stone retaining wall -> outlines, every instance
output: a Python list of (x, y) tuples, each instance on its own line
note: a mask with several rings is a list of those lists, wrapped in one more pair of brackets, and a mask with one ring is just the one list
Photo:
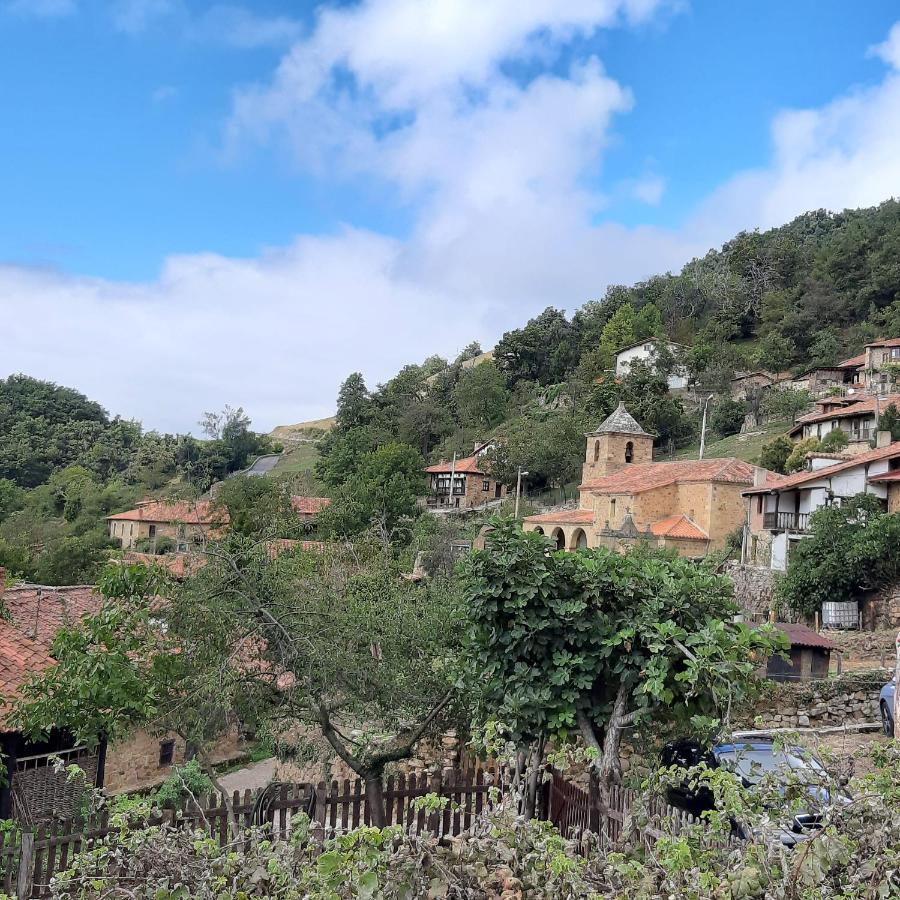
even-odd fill
[(738, 724), (750, 728), (820, 727), (879, 721), (879, 691), (890, 675), (885, 671), (875, 670), (851, 673), (834, 678), (797, 682), (767, 682), (765, 692), (750, 711), (739, 717)]
[(760, 566), (743, 565), (736, 561), (730, 560), (725, 565), (722, 571), (734, 581), (735, 600), (746, 612), (757, 615), (766, 615), (774, 605), (774, 597), (778, 574), (769, 568)]

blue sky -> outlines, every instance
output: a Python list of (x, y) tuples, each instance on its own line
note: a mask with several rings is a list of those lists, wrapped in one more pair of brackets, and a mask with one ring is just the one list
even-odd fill
[(663, 0), (384, 0), (328, 5), (257, 0), (247, 6), (191, 0), (0, 0), (0, 306), (14, 326), (0, 359), (0, 376), (20, 370), (75, 386), (152, 428), (188, 430), (206, 407), (242, 403), (262, 428), (328, 413), (341, 377), (359, 368), (372, 383), (435, 351), (449, 356), (474, 337), (486, 345), (550, 303), (572, 310), (613, 283), (672, 269), (743, 227), (769, 227), (809, 208), (866, 205), (900, 192), (900, 112), (898, 7), (892, 2), (667, 2)]

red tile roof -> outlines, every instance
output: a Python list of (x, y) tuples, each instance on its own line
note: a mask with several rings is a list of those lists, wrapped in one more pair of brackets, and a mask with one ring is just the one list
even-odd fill
[(866, 355), (867, 354), (863, 353), (847, 359), (837, 364), (836, 368), (857, 368), (861, 366), (865, 363)]
[(159, 555), (130, 551), (123, 554), (123, 561), (127, 564), (142, 564), (150, 566), (155, 565), (159, 566), (179, 581), (197, 573), (207, 562), (206, 557), (201, 554), (191, 553), (167, 553)]
[(12, 702), (17, 697), (21, 688), (32, 673), (38, 673), (52, 666), (54, 662), (43, 645), (28, 638), (12, 624), (0, 619), (0, 729), (12, 708)]
[(316, 497), (294, 496), (291, 499), (291, 505), (294, 511), (302, 515), (316, 515), (331, 503), (331, 499), (324, 497)]
[(651, 533), (657, 536), (669, 537), (675, 539), (702, 540), (709, 541), (709, 535), (687, 516), (683, 514), (675, 514), (651, 524), (650, 529)]
[(755, 467), (741, 460), (733, 458), (724, 458), (697, 461), (658, 462), (630, 465), (616, 473), (582, 483), (581, 488), (604, 494), (633, 494), (678, 483), (714, 482), (753, 485)]
[(743, 496), (787, 489), (832, 476), (834, 474), (876, 461), (900, 457), (900, 440), (887, 446), (856, 455), (845, 461), (813, 471), (803, 471), (771, 481), (764, 485), (751, 488), (742, 492)]
[(877, 339), (876, 341), (866, 344), (866, 347), (887, 348), (900, 347), (900, 338), (892, 338), (888, 339)]
[[(477, 474), (486, 474), (478, 456), (470, 456), (456, 460), (455, 469), (455, 473), (460, 474), (466, 473)], [(425, 472), (439, 474), (449, 474), (453, 468), (452, 462), (443, 461), (426, 468)]]
[(578, 509), (574, 510), (562, 510), (558, 512), (552, 512), (526, 517), (524, 521), (540, 524), (592, 524), (594, 521), (594, 515), (593, 511), (584, 509)]
[(900, 469), (878, 475), (871, 476), (867, 479), (871, 483), (891, 483), (900, 482)]
[(791, 646), (818, 648), (833, 650), (839, 648), (836, 644), (807, 626), (802, 624), (775, 622), (775, 627), (787, 636)]
[(874, 413), (877, 400), (881, 412), (892, 403), (900, 407), (900, 394), (889, 394), (877, 398), (872, 396), (868, 396), (843, 408), (820, 413), (813, 413), (800, 417), (796, 421), (792, 431), (796, 431), (800, 426), (839, 418), (850, 417)]
[(190, 525), (199, 525), (222, 526), (228, 524), (229, 518), (227, 510), (216, 506), (209, 500), (198, 500), (194, 501), (153, 501), (143, 504), (135, 509), (109, 516), (107, 520), (120, 521), (118, 520), (158, 523), (174, 523)]
[(47, 588), (26, 585), (9, 588), (3, 593), (2, 600), (9, 616), (8, 620), (0, 619), (0, 727), (10, 711), (9, 701), (15, 698), (30, 674), (40, 672), (55, 664), (49, 653), (53, 639), (61, 627), (78, 621), (82, 616), (99, 610), (103, 599), (90, 587)]

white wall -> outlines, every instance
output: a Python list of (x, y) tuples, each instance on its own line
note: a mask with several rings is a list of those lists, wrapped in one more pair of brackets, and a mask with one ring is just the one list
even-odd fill
[(771, 550), (771, 559), (770, 568), (779, 571), (785, 571), (787, 566), (787, 535), (784, 531), (773, 535)]
[[(653, 362), (656, 352), (654, 341), (651, 339), (641, 344), (625, 350), (617, 354), (615, 371), (617, 376), (626, 376), (632, 364), (636, 359), (645, 362)], [(668, 386), (670, 390), (686, 388), (688, 381), (686, 375), (682, 370), (677, 370), (667, 377)], [(676, 345), (670, 344), (670, 348), (674, 350)]]

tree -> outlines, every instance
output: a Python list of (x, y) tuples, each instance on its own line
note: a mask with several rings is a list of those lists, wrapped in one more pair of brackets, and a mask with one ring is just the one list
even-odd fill
[(772, 331), (763, 338), (758, 346), (757, 363), (763, 368), (778, 372), (785, 370), (794, 363), (798, 356), (798, 351), (794, 341), (776, 331)]
[[(205, 567), (181, 584), (164, 581), (145, 567), (125, 567), (109, 575), (102, 585), (110, 603), (98, 614), (63, 632), (54, 647), (59, 664), (28, 686), (17, 720), (33, 734), (55, 725), (69, 728), (81, 739), (124, 735), (141, 726), (176, 731), (197, 749), (205, 771), (215, 779), (204, 752), (236, 714), (249, 728), (270, 736), (283, 756), (302, 752), (303, 729), (313, 729), (366, 784), (366, 801), (374, 826), (385, 824), (381, 782), (386, 765), (410, 757), (417, 742), (447, 724), (454, 698), (447, 667), (459, 629), (459, 599), (443, 579), (419, 586), (402, 578), (388, 550), (373, 541), (312, 552), (286, 552), (273, 559), (262, 542), (232, 534), (227, 544), (209, 548)], [(163, 602), (151, 602), (152, 594), (162, 594)]]
[(842, 504), (822, 507), (810, 516), (810, 535), (798, 543), (790, 557), (786, 575), (778, 584), (778, 598), (791, 609), (810, 616), (826, 601), (848, 601), (856, 599), (860, 592), (877, 588), (900, 577), (900, 515), (885, 513), (881, 500), (867, 493), (841, 500)]
[(564, 381), (577, 364), (577, 346), (576, 335), (572, 325), (566, 319), (563, 311), (548, 307), (538, 316), (530, 320), (524, 328), (505, 333), (495, 349), (494, 360), (512, 386), (519, 381), (533, 381), (544, 386)]
[(822, 452), (833, 453), (837, 453), (845, 449), (849, 443), (848, 433), (840, 428), (833, 428), (821, 441), (820, 448)]
[(820, 439), (815, 437), (811, 437), (795, 443), (785, 463), (785, 472), (789, 474), (800, 470), (805, 467), (807, 454), (822, 451), (822, 443)]
[(769, 419), (778, 420), (788, 420), (793, 421), (797, 414), (811, 406), (813, 402), (813, 396), (806, 390), (794, 390), (787, 388), (773, 387), (766, 391), (761, 403), (761, 410)]
[(389, 537), (396, 538), (401, 522), (415, 516), (418, 511), (417, 500), (425, 494), (424, 461), (415, 449), (404, 444), (390, 443), (364, 455), (355, 474), (337, 491), (331, 505), (324, 510), (319, 519), (322, 530), (337, 536), (357, 535), (374, 523), (378, 524)]
[(293, 538), (299, 535), (299, 521), (291, 506), (291, 493), (288, 482), (268, 477), (250, 477), (237, 475), (224, 481), (215, 495), (215, 505), (227, 511), (230, 528), (240, 534), (248, 536), (259, 535), (270, 537)]
[(452, 393), (453, 402), (460, 421), (464, 427), (491, 429), (505, 419), (509, 401), (509, 394), (502, 375), (496, 366), (491, 362), (485, 362), (462, 373)]
[(723, 437), (739, 433), (743, 425), (748, 408), (744, 402), (726, 397), (718, 400), (713, 406), (710, 418), (710, 424), (714, 431)]
[(362, 374), (354, 371), (341, 385), (337, 399), (336, 428), (344, 432), (370, 423), (373, 413), (372, 398), (367, 388)]
[(24, 504), (25, 493), (16, 483), (9, 479), (5, 478), (0, 478), (0, 522), (3, 522), (12, 513), (22, 508)]
[[(892, 441), (900, 440), (900, 411), (898, 411), (896, 404), (892, 403), (881, 413), (879, 420), (879, 429), (890, 432)], [(0, 514), (0, 519), (2, 519), (2, 514)]]
[(787, 461), (793, 450), (794, 444), (787, 436), (781, 435), (763, 445), (758, 464), (763, 468), (776, 473), (785, 474)]
[(727, 715), (734, 701), (752, 690), (758, 654), (769, 654), (775, 644), (768, 630), (752, 630), (731, 621), (736, 610), (731, 581), (685, 559), (640, 548), (623, 554), (602, 548), (571, 553), (551, 551), (551, 541), (536, 533), (521, 533), (510, 520), (495, 520), (484, 550), (474, 552), (467, 562), (464, 579), (468, 626), (464, 651), (469, 690), (477, 697), (476, 720), (500, 722), (518, 748), (534, 747), (533, 758), (539, 762), (544, 739), (551, 737), (563, 742), (576, 731), (593, 753), (603, 789), (619, 777), (619, 750), (623, 728), (633, 728), (637, 741), (644, 732), (658, 738), (668, 722), (695, 729), (714, 727), (713, 719)]

